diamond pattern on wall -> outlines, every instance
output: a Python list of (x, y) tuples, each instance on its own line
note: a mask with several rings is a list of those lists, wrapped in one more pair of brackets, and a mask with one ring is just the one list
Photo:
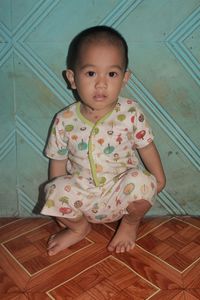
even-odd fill
[[(83, 2), (79, 0), (72, 2), (61, 0), (46, 0), (28, 1), (22, 0), (17, 4), (13, 1), (1, 4), (5, 16), (11, 16), (12, 23), (9, 18), (3, 17), (0, 23), (0, 67), (3, 68), (8, 60), (12, 58), (13, 63), (12, 70), (5, 71), (13, 87), (13, 115), (15, 119), (15, 127), (5, 136), (4, 130), (0, 142), (0, 161), (4, 160), (10, 152), (16, 145), (18, 175), (16, 180), (20, 210), (22, 215), (26, 212), (30, 214), (38, 199), (38, 190), (35, 186), (40, 185), (42, 178), (46, 181), (47, 173), (47, 162), (42, 153), (45, 143), (49, 125), (55, 113), (73, 100), (71, 93), (67, 88), (61, 74), (65, 66), (65, 57), (68, 43), (77, 32), (87, 27), (98, 24), (105, 24), (115, 27), (124, 34), (131, 46), (139, 42), (134, 40), (134, 36), (144, 36), (146, 40), (142, 42), (141, 46), (161, 43), (168, 48), (176, 61), (182, 66), (199, 88), (199, 59), (197, 50), (188, 45), (198, 45), (199, 34), (193, 34), (198, 31), (200, 24), (200, 8), (197, 0), (192, 0), (189, 4), (185, 2), (184, 10), (179, 2), (174, 2), (171, 8), (171, 2), (155, 0), (103, 1), (88, 1), (81, 7)], [(181, 165), (189, 162), (194, 180), (186, 183), (189, 189), (197, 193), (196, 175), (200, 168), (200, 151), (196, 142), (188, 135), (186, 126), (174, 118), (167, 109), (169, 103), (161, 103), (150, 89), (151, 81), (147, 82), (136, 70), (131, 79), (127, 91), (128, 95), (135, 98), (144, 108), (149, 116), (155, 123), (155, 129), (159, 128), (161, 144), (161, 156), (166, 164), (166, 172), (170, 179), (176, 170), (178, 179), (183, 173)], [(184, 214), (191, 213), (192, 199), (184, 199), (184, 195), (179, 189), (178, 193), (169, 185), (159, 197), (159, 203), (167, 213)], [(169, 19), (173, 9), (177, 11), (177, 17), (173, 17), (173, 27), (169, 34), (163, 33), (159, 41), (153, 39), (159, 34), (152, 31), (159, 27), (159, 22), (163, 22), (161, 28), (167, 28), (163, 23)], [(169, 137), (175, 148), (166, 152), (164, 145)], [(181, 156), (177, 158), (177, 171), (174, 163), (169, 153), (176, 153), (181, 152)], [(133, 35), (135, 31), (134, 22), (142, 19), (144, 24), (137, 28), (137, 35)], [(44, 166), (39, 175), (37, 164), (40, 160), (44, 161)], [(192, 95), (192, 89), (189, 84), (185, 86)], [(6, 112), (7, 120), (11, 121), (11, 115)], [(151, 29), (148, 33), (148, 27), (145, 20), (149, 23)], [(179, 11), (184, 18), (180, 21)], [(160, 13), (164, 18), (154, 16)], [(22, 150), (24, 157), (24, 162), (20, 154)], [(134, 53), (130, 52), (130, 58), (134, 57)], [(32, 175), (34, 185), (30, 184)], [(133, 30), (128, 25), (133, 23)], [(5, 199), (11, 196), (4, 194)], [(151, 53), (149, 53), (149, 62), (151, 59)], [(30, 160), (33, 166), (30, 170)], [(17, 198), (11, 200), (16, 203)], [(197, 213), (194, 205), (194, 214)], [(198, 102), (194, 103), (198, 108)], [(2, 90), (7, 88), (3, 85)], [(141, 63), (143, 58), (139, 57)], [(148, 64), (144, 67), (148, 68)]]
[(200, 7), (199, 7), (181, 24), (167, 37), (166, 41), (169, 48), (175, 55), (177, 58), (183, 65), (191, 75), (197, 83), (199, 86), (200, 84), (200, 64), (199, 62), (192, 53), (185, 45), (184, 42), (200, 25)]
[(6, 26), (2, 23), (0, 23), (0, 57), (0, 66), (2, 66), (4, 62), (8, 59), (12, 52), (11, 35), (11, 33)]

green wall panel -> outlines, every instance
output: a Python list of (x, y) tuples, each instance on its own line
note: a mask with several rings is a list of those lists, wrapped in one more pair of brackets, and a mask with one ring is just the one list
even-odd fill
[(126, 37), (129, 46), (130, 66), (132, 73), (131, 81), (124, 90), (124, 95), (136, 99), (144, 109), (149, 118), (156, 136), (156, 142), (161, 154), (167, 177), (167, 185), (164, 191), (160, 194), (154, 207), (149, 213), (151, 215), (186, 214), (199, 215), (200, 211), (199, 207), (200, 195), (199, 189), (200, 175), (200, 103), (199, 99), (200, 91), (200, 0), (68, 0), (0, 0), (0, 86), (1, 90), (0, 101), (0, 168), (1, 172), (0, 187), (0, 216), (23, 216), (34, 215), (33, 210), (38, 201), (39, 185), (47, 179), (48, 160), (42, 155), (50, 123), (56, 112), (73, 101), (73, 97), (67, 88), (61, 72), (65, 69), (65, 62), (68, 45), (75, 34), (87, 27), (99, 24), (104, 24), (115, 27)]
[[(0, 165), (1, 174), (0, 181), (0, 215), (3, 216), (18, 216), (19, 212), (18, 207), (17, 194), (16, 190), (17, 186), (16, 157), (16, 148), (13, 142), (12, 145), (8, 140), (7, 144), (9, 148), (10, 147), (9, 151), (2, 158), (1, 156)], [(11, 145), (12, 147), (9, 146)]]

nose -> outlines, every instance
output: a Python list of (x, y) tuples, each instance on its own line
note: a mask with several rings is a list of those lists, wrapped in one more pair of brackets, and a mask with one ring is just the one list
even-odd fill
[(96, 82), (96, 88), (106, 88), (107, 86), (107, 82), (105, 76), (98, 76)]

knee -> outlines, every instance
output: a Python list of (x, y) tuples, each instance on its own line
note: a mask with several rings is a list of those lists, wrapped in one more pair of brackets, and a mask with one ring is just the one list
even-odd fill
[(131, 213), (136, 214), (143, 214), (147, 212), (152, 206), (150, 202), (146, 200), (142, 199), (140, 200), (138, 200), (133, 202), (129, 204), (127, 208), (127, 211), (130, 215)]

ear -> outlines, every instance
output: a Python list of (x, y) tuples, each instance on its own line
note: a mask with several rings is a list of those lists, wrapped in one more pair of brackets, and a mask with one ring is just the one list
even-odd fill
[(70, 70), (72, 69), (67, 69), (66, 74), (66, 76), (69, 82), (72, 89), (76, 89), (75, 81), (74, 76), (74, 71)]
[(123, 80), (123, 87), (126, 85), (129, 80), (131, 76), (131, 72), (129, 70), (125, 71), (125, 72)]

